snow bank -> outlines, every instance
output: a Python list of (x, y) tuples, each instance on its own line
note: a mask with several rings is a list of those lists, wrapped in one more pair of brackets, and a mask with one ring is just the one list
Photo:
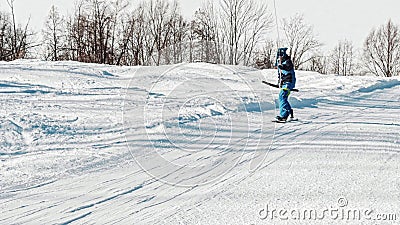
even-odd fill
[[(276, 70), (257, 71), (251, 68), (200, 63), (155, 67), (121, 67), (71, 62), (50, 62), (19, 60), (11, 63), (0, 62), (0, 169), (1, 191), (0, 202), (7, 210), (0, 215), (0, 223), (95, 223), (176, 224), (237, 223), (241, 218), (245, 224), (259, 224), (258, 211), (268, 201), (283, 207), (297, 207), (294, 203), (302, 201), (304, 206), (329, 204), (341, 195), (346, 195), (355, 204), (363, 206), (371, 201), (355, 198), (367, 194), (373, 201), (382, 202), (382, 196), (388, 196), (386, 204), (376, 204), (380, 208), (399, 209), (396, 194), (394, 174), (398, 174), (398, 155), (400, 147), (399, 78), (357, 77), (345, 77), (298, 71), (297, 76), (299, 92), (290, 94), (298, 122), (277, 125), (269, 122), (275, 115), (278, 90), (262, 84), (262, 79), (276, 83)], [(324, 196), (330, 198), (328, 202), (321, 202)]]

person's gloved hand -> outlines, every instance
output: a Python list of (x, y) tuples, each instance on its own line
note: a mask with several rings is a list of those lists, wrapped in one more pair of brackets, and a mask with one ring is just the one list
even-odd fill
[(281, 64), (279, 65), (278, 66), (279, 69), (283, 69), (283, 65)]

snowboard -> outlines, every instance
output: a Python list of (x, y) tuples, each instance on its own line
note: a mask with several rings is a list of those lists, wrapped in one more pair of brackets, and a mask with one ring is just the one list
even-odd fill
[(287, 123), (299, 121), (298, 118), (289, 118), (285, 121), (280, 121), (275, 119), (271, 121), (273, 122), (278, 123)]
[[(263, 81), (261, 82), (272, 87), (276, 88), (280, 88), (279, 85), (270, 83), (266, 81)], [(295, 92), (299, 92), (299, 90), (297, 89), (292, 89), (291, 91)]]

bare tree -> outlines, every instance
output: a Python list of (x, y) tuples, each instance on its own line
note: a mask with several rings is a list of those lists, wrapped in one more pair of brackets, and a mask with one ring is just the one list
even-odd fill
[(318, 53), (314, 55), (310, 61), (305, 64), (306, 65), (307, 65), (306, 69), (309, 71), (313, 71), (317, 72), (321, 74), (327, 74), (329, 66), (328, 57)]
[(272, 40), (267, 40), (264, 47), (260, 50), (261, 51), (256, 52), (255, 61), (255, 67), (261, 69), (271, 69), (273, 68), (275, 63), (275, 59), (276, 55), (275, 54), (276, 46)]
[[(149, 33), (146, 25), (147, 21), (146, 10), (143, 2), (137, 9), (135, 9), (131, 15), (125, 34), (127, 35), (127, 52), (127, 57), (128, 65), (145, 65), (149, 60), (148, 58), (150, 57), (146, 50), (151, 49), (151, 52), (153, 48), (150, 42)], [(149, 43), (147, 48), (145, 43)]]
[(111, 54), (112, 50), (110, 44), (112, 37), (111, 38), (113, 24), (112, 17), (111, 7), (108, 2), (99, 0), (91, 0), (90, 3), (89, 8), (91, 15), (89, 18), (90, 20), (90, 31), (93, 33), (90, 33), (91, 38), (92, 56), (94, 56), (91, 61), (98, 63), (102, 63), (113, 64), (113, 57)]
[(369, 71), (377, 76), (392, 77), (400, 74), (400, 39), (399, 26), (395, 24), (390, 20), (386, 24), (377, 29), (373, 29), (368, 36), (364, 44), (363, 55), (365, 65)]
[[(122, 16), (121, 15), (124, 11), (129, 5), (129, 2), (126, 0), (114, 0), (111, 4), (112, 11), (111, 12), (111, 35), (110, 33), (111, 39), (110, 50), (109, 54), (112, 56), (112, 60), (113, 64), (121, 65), (119, 60), (121, 55), (125, 54), (126, 47), (125, 42), (120, 42), (121, 40), (120, 35), (116, 35), (124, 32), (123, 25), (125, 21), (124, 21)], [(121, 44), (120, 46), (117, 44)]]
[(195, 12), (194, 20), (191, 23), (190, 32), (192, 33), (189, 35), (190, 39), (190, 57), (190, 62), (197, 61), (216, 63), (220, 63), (220, 58), (219, 51), (217, 51), (221, 48), (221, 44), (219, 43), (218, 28), (218, 20), (214, 17), (216, 16), (213, 4), (209, 3), (204, 3), (204, 7)]
[(13, 37), (12, 33), (12, 29), (10, 19), (10, 17), (8, 13), (0, 12), (0, 60), (4, 61), (8, 61), (12, 60), (13, 56), (12, 48), (13, 42), (12, 37)]
[(7, 0), (7, 2), (9, 6), (11, 11), (12, 23), (12, 41), (11, 52), (13, 56), (17, 55), (17, 47), (18, 49), (17, 42), (17, 26), (15, 17), (14, 4), (15, 0)]
[(302, 15), (298, 14), (288, 19), (283, 19), (283, 29), (286, 39), (286, 45), (289, 49), (289, 54), (291, 55), (295, 68), (300, 69), (303, 64), (313, 59), (313, 51), (316, 51), (322, 44), (317, 40), (313, 31), (313, 27), (306, 24)]
[(333, 50), (331, 54), (330, 59), (332, 66), (332, 72), (336, 74), (340, 74), (341, 75), (346, 76), (354, 74), (355, 70), (355, 62), (354, 58), (355, 52), (353, 44), (349, 41), (347, 40), (343, 40), (338, 43), (338, 44)]
[(71, 60), (83, 62), (90, 62), (88, 58), (85, 53), (84, 41), (87, 31), (87, 17), (84, 11), (83, 1), (78, 1), (80, 2), (76, 2), (74, 13), (74, 15), (70, 16), (67, 23), (68, 37), (68, 59)]
[(185, 20), (183, 19), (182, 15), (181, 15), (176, 12), (177, 14), (172, 15), (169, 24), (172, 34), (171, 32), (171, 37), (169, 43), (169, 47), (170, 51), (172, 51), (168, 56), (168, 58), (171, 58), (165, 63), (179, 63), (183, 62), (185, 53), (186, 51), (186, 43), (188, 33), (187, 31), (189, 28), (189, 23)]
[(249, 66), (252, 62), (255, 54), (253, 54), (257, 47), (267, 34), (268, 30), (273, 27), (273, 19), (272, 14), (269, 14), (267, 4), (258, 2), (253, 2), (256, 4), (252, 4), (254, 13), (249, 18), (248, 26), (245, 30), (243, 45), (243, 52), (244, 54), (243, 59), (244, 65)]
[(221, 0), (219, 13), (220, 17), (221, 25), (219, 29), (222, 38), (221, 41), (228, 44), (228, 53), (229, 61), (225, 63), (234, 64), (238, 64), (242, 61), (244, 65), (249, 65), (253, 58), (253, 54), (257, 45), (265, 34), (267, 30), (271, 28), (273, 20), (272, 16), (268, 11), (266, 2), (262, 2), (251, 0)]
[(122, 54), (120, 50), (120, 46), (122, 37), (119, 33), (124, 33), (122, 24), (125, 23), (119, 17), (128, 5), (127, 0), (115, 0), (111, 1), (101, 0), (80, 0), (77, 4), (75, 10), (75, 15), (69, 18), (68, 23), (68, 47), (70, 52), (69, 57), (74, 60), (85, 62), (108, 64), (114, 64), (119, 63), (122, 59), (121, 55), (126, 53), (126, 43), (123, 48)]
[(136, 22), (136, 18), (132, 15), (130, 17), (129, 15), (127, 20), (121, 24), (122, 33), (122, 37), (119, 44), (120, 48), (117, 57), (116, 65), (139, 65), (138, 60), (135, 61), (135, 63), (132, 63), (133, 59), (132, 60), (133, 56), (137, 59), (138, 54), (132, 54), (129, 47), (130, 43), (132, 43), (133, 34), (135, 29)]
[(43, 32), (43, 42), (45, 46), (45, 52), (44, 52), (46, 60), (51, 60), (56, 61), (66, 59), (62, 55), (65, 49), (66, 35), (64, 34), (66, 29), (65, 25), (65, 21), (59, 12), (57, 8), (53, 5), (50, 10)]
[(161, 50), (163, 50), (168, 46), (168, 42), (171, 35), (171, 28), (168, 23), (171, 19), (171, 16), (175, 13), (177, 9), (175, 3), (172, 7), (168, 1), (160, 0), (149, 0), (147, 6), (148, 12), (148, 25), (151, 35), (151, 39), (146, 40), (147, 51), (148, 49), (148, 54), (152, 56), (153, 62), (149, 62), (157, 64), (155, 65), (160, 65), (161, 61)]
[(32, 43), (32, 39), (34, 35), (34, 33), (29, 30), (29, 19), (25, 26), (26, 27), (20, 27), (22, 26), (18, 25), (15, 17), (15, 8), (14, 6), (15, 0), (7, 0), (7, 2), (10, 8), (11, 12), (11, 17), (10, 26), (11, 28), (8, 35), (6, 35), (10, 37), (11, 44), (10, 42), (10, 54), (8, 59), (13, 60), (26, 57), (28, 50), (36, 46)]

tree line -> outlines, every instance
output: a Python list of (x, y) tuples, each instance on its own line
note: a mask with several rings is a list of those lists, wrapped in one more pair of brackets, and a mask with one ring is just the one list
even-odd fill
[[(317, 39), (312, 26), (304, 22), (304, 17), (301, 15), (296, 15), (282, 21), (282, 28), (285, 38), (280, 46), (285, 46), (289, 48), (289, 54), (291, 56), (296, 69), (314, 71), (324, 74), (332, 73), (346, 76), (353, 75), (361, 75), (369, 73), (379, 76), (389, 77), (396, 76), (400, 76), (400, 26), (390, 20), (386, 23), (377, 28), (373, 28), (365, 39), (362, 49), (357, 49), (351, 41), (347, 40), (340, 40), (334, 48), (326, 54), (321, 52), (322, 43)], [(274, 68), (275, 53), (277, 46), (273, 41), (267, 41), (256, 60), (256, 66), (260, 68)]]
[(10, 61), (21, 58), (25, 58), (27, 56), (28, 50), (33, 48), (36, 46), (33, 41), (34, 33), (28, 29), (29, 21), (24, 26), (17, 23), (15, 16), (15, 9), (14, 4), (15, 0), (6, 0), (10, 10), (10, 13), (0, 11), (0, 61)]
[[(195, 12), (190, 20), (183, 19), (178, 1), (162, 0), (145, 0), (132, 6), (128, 0), (77, 0), (72, 14), (62, 15), (55, 5), (51, 7), (43, 29), (39, 34), (29, 30), (29, 21), (24, 25), (17, 24), (15, 17), (14, 0), (7, 0), (9, 12), (0, 11), (0, 60), (7, 61), (29, 57), (34, 52), (40, 52), (39, 57), (52, 61), (69, 60), (82, 62), (132, 66), (141, 65), (160, 65), (184, 62), (205, 62), (223, 64), (253, 66), (259, 68), (274, 68), (276, 49), (283, 46), (288, 47), (296, 69), (316, 71), (322, 73), (332, 73), (344, 75), (351, 75), (363, 73), (372, 73), (376, 75), (389, 77), (399, 75), (400, 71), (400, 42), (399, 25), (390, 21), (369, 33), (361, 50), (357, 50), (351, 41), (342, 40), (327, 54), (322, 53), (322, 44), (317, 38), (312, 26), (306, 23), (302, 14), (281, 20), (279, 29), (283, 36), (281, 43), (268, 39), (275, 24), (271, 11), (265, 1), (249, 0), (208, 0)], [(35, 40), (41, 32), (42, 41)]]
[(43, 32), (45, 49), (45, 58), (49, 60), (68, 60), (119, 65), (156, 65), (178, 63), (185, 61), (192, 62), (201, 61), (214, 63), (252, 65), (257, 46), (262, 40), (272, 25), (272, 17), (267, 8), (267, 4), (252, 0), (222, 0), (217, 4), (213, 1), (207, 2), (207, 6), (196, 11), (191, 21), (185, 20), (180, 11), (180, 7), (177, 1), (157, 0), (149, 0), (143, 1), (134, 7), (129, 7), (128, 1), (124, 0), (107, 1), (103, 0), (79, 0), (72, 15), (62, 16), (54, 5), (51, 9)]

